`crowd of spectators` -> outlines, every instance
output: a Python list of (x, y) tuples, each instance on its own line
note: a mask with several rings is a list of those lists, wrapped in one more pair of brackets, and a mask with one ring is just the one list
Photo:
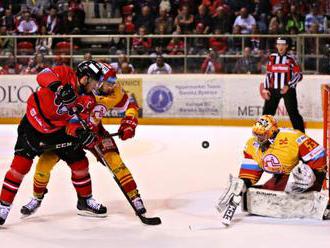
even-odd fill
[[(328, 29), (327, 23), (330, 16), (330, 1), (323, 0), (190, 0), (94, 0), (94, 18), (100, 18), (100, 8), (106, 8), (108, 13), (107, 18), (122, 18), (116, 30), (108, 34), (137, 35), (131, 39), (128, 46), (126, 38), (117, 37), (109, 39), (108, 50), (107, 54), (114, 55), (126, 54), (129, 46), (131, 55), (152, 55), (154, 63), (157, 56), (176, 55), (181, 55), (186, 52), (190, 55), (200, 55), (201, 59), (191, 59), (192, 66), (187, 65), (193, 72), (214, 73), (258, 73), (263, 72), (265, 58), (273, 49), (275, 39), (258, 38), (258, 34), (271, 34), (277, 36), (302, 33), (315, 34), (326, 33)], [(85, 17), (83, 4), (91, 4), (78, 0), (32, 0), (0, 1), (0, 35), (13, 34), (19, 35), (34, 34), (78, 34), (83, 33)], [(40, 38), (31, 40), (25, 39), (17, 42), (17, 49), (23, 53), (32, 49), (35, 53), (45, 55), (54, 55), (66, 54), (69, 45), (65, 40), (56, 38)], [(183, 38), (179, 37), (167, 38), (150, 38), (149, 34), (213, 34), (217, 35), (226, 34), (253, 34), (253, 37), (245, 38), (219, 37), (213, 36), (209, 38), (188, 38), (186, 44)], [(0, 37), (0, 55), (9, 54), (13, 51), (13, 39)], [(315, 39), (311, 38), (305, 41), (305, 54), (316, 54)], [(135, 69), (125, 64), (127, 71), (147, 72), (147, 63), (139, 63), (145, 68), (141, 68), (138, 64)], [(241, 55), (242, 57), (233, 61), (223, 59), (224, 55)], [(290, 53), (295, 53), (296, 47), (296, 39), (291, 39)], [(320, 45), (320, 49), (330, 43), (329, 39), (324, 39)], [(181, 70), (177, 60), (171, 67)], [(225, 66), (228, 62), (232, 63), (230, 67)], [(243, 38), (245, 47), (241, 47)]]

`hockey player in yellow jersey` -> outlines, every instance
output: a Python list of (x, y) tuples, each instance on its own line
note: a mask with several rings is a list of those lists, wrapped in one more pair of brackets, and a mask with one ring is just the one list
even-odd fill
[[(120, 84), (116, 80), (116, 73), (109, 65), (100, 63), (103, 71), (103, 77), (100, 81), (95, 97), (95, 103), (88, 117), (84, 118), (88, 123), (89, 127), (97, 133), (97, 139), (84, 148), (89, 150), (100, 160), (93, 148), (97, 144), (101, 149), (105, 159), (111, 167), (111, 171), (113, 171), (118, 179), (121, 186), (131, 200), (137, 210), (140, 214), (144, 214), (146, 210), (138, 192), (136, 183), (131, 173), (120, 157), (118, 149), (114, 140), (104, 128), (101, 121), (108, 111), (114, 109), (125, 112), (124, 118), (122, 118), (118, 133), (120, 133), (120, 139), (125, 140), (131, 138), (135, 135), (135, 129), (137, 125), (138, 110), (139, 108), (135, 102), (130, 102), (127, 94)], [(34, 178), (33, 196), (31, 201), (22, 207), (21, 212), (24, 215), (30, 215), (36, 211), (40, 205), (44, 196), (47, 192), (47, 185), (49, 181), (51, 171), (59, 159), (55, 153), (51, 152), (46, 152), (41, 155), (36, 167)], [(73, 123), (67, 127), (68, 131), (71, 135), (75, 136), (80, 129), (80, 123)]]
[[(243, 208), (250, 213), (260, 215), (273, 217), (294, 218), (324, 218), (328, 201), (328, 194), (320, 193), (326, 174), (326, 160), (324, 148), (314, 140), (298, 130), (282, 128), (278, 128), (277, 120), (272, 115), (262, 115), (255, 123), (252, 128), (252, 132), (253, 136), (246, 142), (244, 150), (238, 178), (230, 176), (229, 186), (220, 198), (216, 207), (223, 217), (222, 223), (229, 224), (233, 215), (243, 196), (244, 200)], [(271, 174), (271, 178), (263, 184), (256, 185), (259, 181), (263, 173)]]
[[(244, 157), (240, 169), (239, 178), (243, 179), (247, 187), (256, 184), (264, 172), (272, 174), (272, 178), (261, 187), (272, 190), (283, 191), (287, 185), (290, 173), (296, 168), (300, 161), (305, 165), (310, 168), (315, 176), (315, 182), (304, 185), (299, 185), (300, 189), (294, 188), (300, 191), (321, 190), (322, 184), (324, 180), (326, 171), (326, 164), (324, 148), (311, 138), (305, 134), (298, 130), (290, 129), (279, 129), (275, 118), (270, 115), (264, 115), (257, 120), (252, 129), (253, 136), (246, 143), (244, 151)], [(298, 173), (296, 176), (299, 177)]]

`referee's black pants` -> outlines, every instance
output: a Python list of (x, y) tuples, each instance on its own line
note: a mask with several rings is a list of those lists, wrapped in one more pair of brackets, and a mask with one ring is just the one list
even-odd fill
[(299, 112), (298, 107), (297, 99), (296, 90), (295, 88), (289, 88), (289, 89), (286, 94), (282, 95), (280, 92), (280, 89), (269, 89), (271, 95), (269, 100), (265, 100), (264, 106), (263, 109), (263, 115), (267, 114), (271, 115), (275, 115), (278, 105), (282, 97), (283, 97), (285, 106), (291, 121), (293, 128), (305, 132), (304, 123), (303, 119)]

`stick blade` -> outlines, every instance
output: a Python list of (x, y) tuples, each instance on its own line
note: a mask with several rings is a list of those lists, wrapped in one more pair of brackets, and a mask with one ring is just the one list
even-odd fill
[(143, 224), (150, 225), (160, 225), (162, 223), (160, 218), (158, 217), (146, 217), (143, 215), (138, 215), (138, 216)]

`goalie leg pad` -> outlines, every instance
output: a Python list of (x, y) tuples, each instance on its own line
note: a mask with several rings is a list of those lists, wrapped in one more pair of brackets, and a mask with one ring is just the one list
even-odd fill
[(247, 192), (247, 209), (249, 213), (256, 215), (272, 217), (279, 218), (299, 218), (318, 219), (322, 219), (326, 209), (329, 198), (328, 195), (320, 192), (314, 191), (306, 193), (288, 193), (284, 192), (260, 189), (253, 188), (249, 188)]

